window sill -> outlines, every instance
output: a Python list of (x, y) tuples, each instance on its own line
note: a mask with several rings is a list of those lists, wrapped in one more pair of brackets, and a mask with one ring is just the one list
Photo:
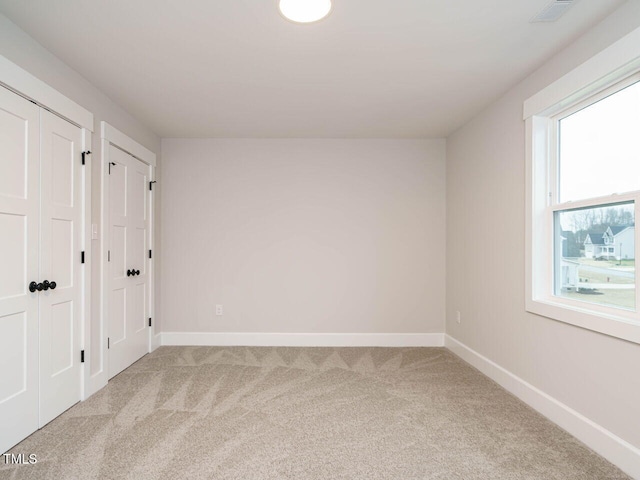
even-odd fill
[(531, 313), (600, 333), (634, 343), (640, 344), (640, 323), (621, 316), (599, 312), (595, 312), (592, 310), (562, 303), (551, 299), (535, 300), (528, 299), (526, 303), (526, 310)]

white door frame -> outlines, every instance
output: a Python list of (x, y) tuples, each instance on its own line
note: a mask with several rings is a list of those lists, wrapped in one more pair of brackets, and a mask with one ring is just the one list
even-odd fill
[[(90, 151), (92, 147), (92, 133), (94, 129), (94, 117), (92, 113), (9, 60), (0, 54), (0, 84), (10, 90), (59, 116), (82, 129), (82, 145), (83, 151)], [(91, 157), (87, 155), (82, 174), (83, 233), (81, 242), (82, 248), (85, 252), (85, 262), (81, 282), (83, 308), (81, 322), (81, 349), (85, 350), (85, 363), (81, 365), (81, 400), (85, 399), (93, 392), (89, 387), (90, 357), (87, 353), (87, 346), (91, 344), (90, 316), (91, 300), (90, 292), (91, 266), (91, 190)]]
[[(102, 190), (101, 203), (101, 225), (100, 229), (101, 245), (100, 259), (101, 267), (100, 312), (101, 345), (103, 349), (100, 353), (101, 365), (100, 371), (92, 376), (92, 389), (96, 391), (106, 385), (108, 380), (108, 354), (107, 350), (108, 326), (108, 308), (109, 276), (108, 253), (110, 249), (109, 221), (108, 217), (109, 213), (110, 189), (108, 178), (109, 173), (109, 146), (112, 145), (128, 153), (148, 166), (150, 182), (155, 180), (156, 154), (149, 150), (106, 122), (102, 121), (101, 126), (101, 186)], [(148, 310), (150, 318), (154, 318), (154, 304), (155, 300), (154, 283), (154, 255), (152, 259), (147, 258), (149, 277)], [(149, 249), (153, 250), (154, 246), (154, 194), (152, 190), (147, 191), (149, 203), (149, 222), (148, 241)], [(148, 352), (152, 351), (155, 347), (153, 340), (154, 336), (155, 324), (149, 329)]]

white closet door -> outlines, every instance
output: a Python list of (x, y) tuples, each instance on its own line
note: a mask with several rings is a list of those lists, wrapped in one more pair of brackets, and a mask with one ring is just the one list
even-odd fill
[(0, 86), (0, 327), (0, 364), (2, 371), (0, 386), (0, 453), (4, 452), (30, 434), (38, 428), (38, 292), (30, 293), (28, 283), (38, 280), (39, 147), (38, 140), (38, 107), (34, 104)]
[(130, 278), (130, 288), (131, 292), (128, 303), (130, 323), (130, 335), (135, 346), (134, 362), (149, 351), (148, 300), (148, 247), (149, 207), (148, 203), (149, 195), (149, 167), (134, 157), (129, 156), (129, 168), (128, 195), (131, 207), (129, 212), (130, 230), (129, 243), (127, 251), (128, 263), (135, 272)]
[(39, 293), (40, 307), (40, 426), (44, 425), (80, 400), (80, 364), (81, 262), (82, 203), (81, 162), (82, 134), (81, 129), (45, 110), (41, 110), (41, 234), (40, 281), (55, 282), (55, 289), (51, 288)]
[(110, 246), (109, 309), (109, 378), (113, 377), (147, 353), (149, 339), (147, 313), (148, 284), (147, 263), (149, 214), (148, 213), (148, 195), (149, 167), (138, 160), (110, 144), (108, 160), (111, 164), (109, 179)]

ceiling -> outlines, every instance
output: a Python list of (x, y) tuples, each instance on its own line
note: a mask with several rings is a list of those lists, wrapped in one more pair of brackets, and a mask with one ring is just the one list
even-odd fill
[(529, 23), (550, 0), (334, 0), (333, 12), (326, 19), (311, 25), (299, 25), (285, 20), (278, 12), (276, 0), (0, 0), (1, 12), (161, 137), (374, 137), (402, 138), (446, 136), (569, 42), (621, 5), (624, 0), (578, 1), (555, 23)]

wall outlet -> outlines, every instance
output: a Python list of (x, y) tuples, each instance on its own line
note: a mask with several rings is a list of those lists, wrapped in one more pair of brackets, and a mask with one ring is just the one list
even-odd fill
[(216, 316), (222, 316), (223, 314), (223, 305), (216, 305), (216, 307), (215, 312)]
[(456, 311), (456, 321), (459, 325), (461, 322), (461, 315), (460, 311)]

